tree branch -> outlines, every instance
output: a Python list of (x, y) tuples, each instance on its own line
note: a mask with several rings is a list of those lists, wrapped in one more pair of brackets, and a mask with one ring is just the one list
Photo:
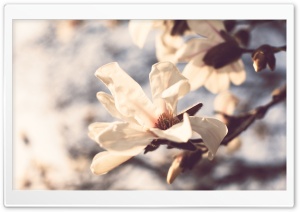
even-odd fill
[(223, 145), (227, 145), (230, 141), (239, 135), (244, 131), (257, 119), (262, 119), (270, 108), (280, 102), (286, 99), (286, 86), (277, 89), (273, 92), (272, 96), (272, 100), (268, 103), (266, 105), (260, 106), (248, 112), (248, 113), (237, 116), (229, 116), (225, 114), (221, 114), (228, 120), (228, 124), (227, 126), (229, 131), (228, 133), (223, 140), (221, 144)]
[[(228, 121), (228, 134), (226, 135), (220, 145), (226, 145), (245, 130), (258, 119), (262, 119), (270, 108), (286, 99), (286, 86), (277, 89), (273, 91), (272, 96), (272, 100), (268, 103), (264, 105), (258, 107), (244, 114), (237, 116), (231, 116), (221, 113)], [(199, 162), (202, 158), (202, 154), (208, 150), (202, 150), (198, 149), (195, 151), (185, 151), (180, 154), (183, 154), (183, 159), (180, 165), (184, 170), (193, 168), (195, 164)]]
[[(286, 51), (286, 45), (284, 46), (277, 47), (271, 46), (272, 50), (273, 53), (277, 53), (282, 51)], [(243, 47), (242, 52), (243, 53), (251, 53), (251, 54), (257, 49), (244, 49)]]

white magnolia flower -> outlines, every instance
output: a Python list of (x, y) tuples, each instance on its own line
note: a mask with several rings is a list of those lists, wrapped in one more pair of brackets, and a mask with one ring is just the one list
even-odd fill
[(178, 63), (175, 56), (176, 51), (183, 45), (183, 40), (181, 36), (175, 35), (171, 36), (171, 31), (174, 25), (174, 21), (170, 20), (131, 20), (129, 23), (129, 32), (133, 41), (139, 48), (143, 48), (144, 45), (150, 31), (156, 29), (160, 30), (160, 33), (157, 33), (156, 38), (155, 44), (156, 50), (156, 56), (159, 61), (169, 61), (174, 63)]
[[(216, 118), (218, 119), (227, 125), (228, 120), (221, 114), (232, 115), (233, 115), (235, 109), (239, 102), (239, 99), (229, 91), (223, 91), (217, 95), (214, 101), (214, 110), (219, 113), (216, 114)], [(234, 139), (229, 142), (226, 146), (227, 151), (228, 153), (232, 153), (238, 150), (241, 146), (241, 141), (240, 137), (235, 137)]]
[(207, 38), (197, 38), (191, 39), (182, 46), (176, 53), (177, 60), (188, 62), (183, 71), (183, 75), (190, 80), (191, 90), (195, 90), (204, 85), (207, 89), (213, 93), (217, 93), (224, 90), (228, 89), (231, 81), (234, 85), (239, 85), (245, 81), (246, 75), (242, 60), (239, 59), (240, 55), (234, 55), (235, 53), (239, 54), (240, 49), (231, 49), (230, 45), (224, 44), (215, 48), (218, 45), (225, 42), (225, 41), (221, 35), (220, 31), (225, 29), (222, 21), (189, 20), (188, 25), (190, 29), (200, 35), (201, 35)]
[(190, 90), (190, 86), (187, 80), (172, 63), (166, 62), (161, 62), (153, 65), (149, 76), (152, 95), (152, 101), (147, 97), (138, 83), (136, 82), (119, 67), (118, 63), (114, 62), (100, 67), (95, 74), (108, 88), (112, 95), (102, 92), (97, 92), (97, 98), (111, 115), (123, 121), (109, 123), (104, 123), (100, 122), (92, 123), (89, 127), (89, 136), (107, 151), (101, 152), (95, 156), (91, 165), (91, 169), (94, 174), (104, 174), (138, 154), (149, 144), (156, 139), (165, 139), (181, 143), (188, 142), (194, 132), (199, 133), (213, 158), (222, 140), (227, 132), (227, 127), (223, 123), (216, 119), (191, 116), (184, 112), (183, 120), (179, 120), (176, 115), (177, 101), (185, 95)]

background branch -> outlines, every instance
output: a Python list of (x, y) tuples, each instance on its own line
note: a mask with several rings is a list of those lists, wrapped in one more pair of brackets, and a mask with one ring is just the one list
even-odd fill
[[(264, 105), (258, 107), (244, 114), (237, 116), (231, 116), (221, 113), (228, 121), (227, 128), (228, 126), (228, 134), (226, 135), (220, 145), (226, 145), (235, 138), (248, 128), (254, 121), (258, 119), (262, 119), (270, 108), (275, 105), (285, 100), (286, 98), (286, 85), (282, 87), (274, 90), (272, 94), (272, 100), (268, 103)], [(180, 165), (184, 170), (188, 169), (192, 169), (198, 162), (202, 157), (202, 154), (207, 151), (198, 150), (196, 151), (186, 151), (183, 153), (183, 159)]]

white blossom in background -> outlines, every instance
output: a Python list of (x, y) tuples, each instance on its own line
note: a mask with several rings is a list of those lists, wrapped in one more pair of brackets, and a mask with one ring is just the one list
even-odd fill
[[(214, 101), (214, 110), (217, 112), (221, 112), (216, 114), (216, 118), (223, 122), (223, 123), (228, 124), (227, 121), (222, 114), (231, 115), (233, 115), (237, 105), (238, 105), (239, 101), (239, 99), (233, 94), (229, 91), (223, 91), (217, 95)], [(238, 150), (241, 146), (241, 141), (240, 137), (235, 137), (234, 139), (229, 142), (226, 146), (226, 149), (228, 153), (232, 153)]]
[(67, 43), (68, 42), (73, 38), (74, 38), (76, 34), (76, 29), (77, 31), (79, 27), (83, 25), (84, 21), (80, 20), (59, 20), (55, 22), (56, 24), (55, 32), (58, 39), (60, 41), (63, 43)]
[[(233, 94), (229, 91), (228, 90), (220, 93), (215, 97), (214, 102), (214, 109), (216, 112), (220, 112), (227, 115), (232, 115), (234, 112), (239, 102), (239, 99)], [(226, 120), (223, 115), (222, 115), (218, 113), (216, 115), (217, 118), (225, 123), (226, 121)]]
[[(246, 78), (246, 74), (242, 60), (238, 59), (222, 67), (218, 68), (208, 65), (204, 62), (204, 58), (209, 50), (225, 41), (221, 35), (220, 31), (225, 29), (222, 21), (193, 20), (188, 20), (187, 22), (190, 29), (196, 33), (206, 38), (195, 38), (191, 39), (184, 44), (176, 53), (176, 57), (178, 61), (183, 61), (188, 62), (183, 71), (183, 75), (189, 79), (191, 86), (191, 90), (195, 90), (204, 85), (210, 92), (214, 93), (218, 93), (229, 88), (231, 82), (236, 85), (239, 85), (244, 82)], [(223, 49), (220, 48), (218, 52), (222, 52)]]
[(168, 20), (130, 20), (129, 25), (129, 32), (133, 42), (140, 48), (143, 48), (146, 40), (150, 31), (155, 30), (155, 29), (159, 31), (156, 35), (155, 43), (156, 55), (158, 61), (167, 61), (171, 62), (176, 63), (178, 62), (175, 55), (176, 51), (182, 46), (184, 42), (182, 37), (177, 35), (172, 36), (171, 31), (174, 25), (174, 21)]
[(111, 115), (118, 119), (123, 120), (110, 123), (99, 122), (93, 123), (89, 126), (89, 137), (96, 142), (107, 151), (98, 153), (94, 158), (91, 165), (92, 172), (97, 175), (104, 174), (143, 151), (147, 145), (156, 139), (166, 139), (175, 142), (187, 142), (192, 137), (193, 131), (199, 134), (202, 138), (210, 153), (213, 158), (220, 144), (220, 143), (227, 133), (227, 126), (217, 119), (191, 116), (184, 112), (182, 121), (177, 118), (177, 101), (190, 91), (190, 85), (187, 80), (171, 62), (161, 62), (153, 65), (149, 77), (152, 95), (152, 101), (146, 96), (140, 85), (136, 82), (124, 71), (119, 67), (118, 63), (114, 62), (100, 67), (95, 74), (108, 88), (112, 95), (102, 92), (97, 92), (97, 98)]

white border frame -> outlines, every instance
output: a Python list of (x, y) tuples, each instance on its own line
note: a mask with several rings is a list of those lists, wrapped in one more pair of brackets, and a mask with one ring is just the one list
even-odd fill
[[(294, 203), (294, 6), (290, 4), (197, 4), (190, 4), (7, 4), (4, 8), (4, 125), (4, 204), (7, 207), (200, 207), (292, 207)], [(127, 19), (250, 19), (280, 19), (287, 20), (287, 97), (287, 175), (286, 190), (280, 191), (29, 191), (13, 190), (12, 155), (13, 151), (12, 122), (12, 91), (13, 87), (12, 80), (12, 21), (15, 19)]]

